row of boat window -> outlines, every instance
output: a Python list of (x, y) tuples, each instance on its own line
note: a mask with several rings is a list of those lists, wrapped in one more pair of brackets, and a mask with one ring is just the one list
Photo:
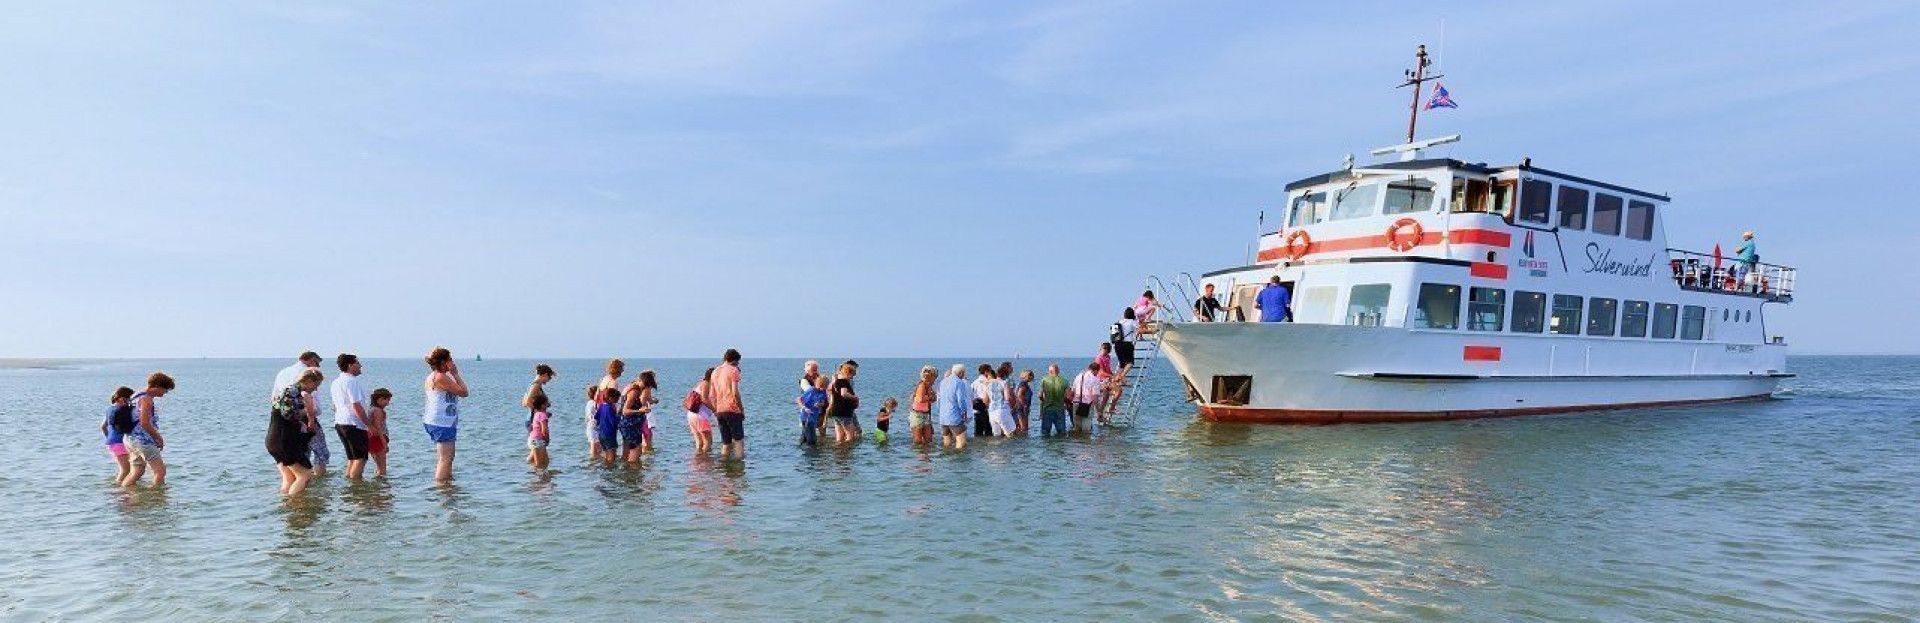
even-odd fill
[[(1466, 327), (1469, 331), (1535, 333), (1667, 339), (1700, 340), (1704, 337), (1708, 308), (1699, 306), (1618, 299), (1514, 290), (1510, 306), (1507, 291), (1499, 288), (1469, 287), (1466, 300)], [(1422, 283), (1409, 326), (1413, 328), (1459, 330), (1462, 308), (1461, 285)], [(1392, 290), (1390, 284), (1361, 284), (1351, 288), (1347, 318), (1349, 324), (1379, 325)], [(1752, 322), (1751, 310), (1722, 309), (1722, 322)]]
[[(1542, 225), (1551, 224), (1557, 212), (1559, 228), (1651, 241), (1654, 229), (1655, 207), (1651, 202), (1625, 199), (1619, 195), (1566, 185), (1556, 186), (1549, 181), (1534, 179), (1521, 182), (1518, 214), (1513, 214), (1513, 182), (1508, 180), (1490, 181), (1455, 178), (1452, 190), (1454, 211), (1510, 215), (1517, 220)], [(1356, 184), (1338, 190), (1306, 193), (1294, 199), (1288, 221), (1293, 227), (1379, 215), (1391, 215), (1430, 211), (1434, 205), (1434, 185), (1426, 180), (1410, 179), (1385, 183)]]
[(1651, 202), (1636, 200), (1626, 201), (1620, 196), (1603, 192), (1590, 192), (1584, 188), (1560, 185), (1556, 194), (1554, 184), (1538, 179), (1523, 181), (1518, 220), (1540, 224), (1548, 224), (1553, 213), (1558, 213), (1558, 224), (1561, 229), (1589, 230), (1596, 234), (1621, 235), (1634, 240), (1651, 240), (1653, 233), (1655, 207)]

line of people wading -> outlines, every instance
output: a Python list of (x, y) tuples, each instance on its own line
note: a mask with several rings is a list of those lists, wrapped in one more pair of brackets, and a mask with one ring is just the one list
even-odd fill
[[(955, 363), (943, 375), (932, 365), (923, 367), (908, 399), (908, 427), (916, 444), (963, 450), (970, 435), (1012, 437), (1029, 434), (1029, 415), (1038, 402), (1042, 436), (1092, 433), (1094, 421), (1104, 424), (1117, 407), (1120, 391), (1133, 364), (1131, 340), (1140, 332), (1135, 306), (1127, 309), (1111, 343), (1102, 343), (1095, 359), (1069, 381), (1056, 363), (1038, 380), (1031, 369), (1015, 373), (1013, 362), (978, 365), (971, 381), (967, 366)], [(339, 373), (328, 384), (321, 356), (311, 350), (277, 373), (270, 396), (264, 448), (279, 468), (281, 494), (299, 495), (333, 463), (329, 437), (322, 423), (321, 385), (332, 412), (332, 429), (344, 452), (346, 478), (360, 480), (371, 462), (376, 479), (387, 476), (387, 454), (391, 432), (387, 410), (395, 394), (384, 387), (367, 391), (359, 379), (363, 368), (356, 354), (341, 353), (333, 361)], [(613, 358), (599, 381), (586, 387), (583, 422), (590, 461), (637, 464), (642, 455), (652, 451), (659, 389), (655, 372), (645, 369), (624, 383), (625, 362)], [(164, 486), (167, 473), (157, 400), (175, 389), (175, 381), (163, 371), (149, 375), (143, 392), (122, 386), (113, 393), (100, 432), (118, 470), (115, 480), (121, 487), (134, 487), (150, 470), (154, 487)], [(746, 448), (739, 351), (729, 348), (680, 401), (695, 452), (710, 453), (717, 429), (723, 458), (745, 458)], [(818, 445), (831, 425), (835, 444), (855, 443), (865, 436), (859, 421), (860, 396), (853, 385), (860, 364), (850, 359), (836, 366), (832, 377), (822, 374), (818, 361), (805, 362), (795, 397), (802, 445)], [(471, 390), (448, 349), (437, 347), (424, 358), (422, 431), (436, 448), (435, 482), (452, 482), (463, 401)], [(532, 383), (519, 402), (527, 411), (527, 462), (537, 469), (547, 469), (554, 422), (546, 386), (558, 376), (550, 365), (537, 364)], [(899, 401), (888, 396), (876, 412), (874, 439), (884, 444)], [(1150, 319), (1153, 306), (1150, 294), (1143, 298)]]

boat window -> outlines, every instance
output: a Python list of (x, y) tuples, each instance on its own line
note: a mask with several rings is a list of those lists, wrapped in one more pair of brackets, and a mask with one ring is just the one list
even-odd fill
[(1655, 305), (1653, 318), (1652, 337), (1658, 339), (1671, 339), (1675, 338), (1678, 315), (1678, 305), (1661, 303)]
[(1298, 297), (1294, 299), (1291, 309), (1295, 322), (1309, 322), (1319, 324), (1331, 323), (1338, 294), (1338, 286), (1313, 286), (1301, 289)]
[(1558, 199), (1559, 221), (1559, 226), (1566, 229), (1584, 230), (1587, 226), (1587, 218), (1589, 194), (1587, 190), (1563, 185), (1559, 189)]
[(1470, 180), (1462, 178), (1454, 178), (1452, 194), (1452, 211), (1457, 213), (1468, 212), (1488, 212), (1489, 208), (1487, 200), (1488, 186), (1487, 182), (1483, 180)]
[(1522, 221), (1544, 224), (1549, 220), (1551, 209), (1553, 185), (1549, 182), (1541, 180), (1528, 180), (1523, 183), (1520, 201), (1520, 208), (1517, 218)]
[(1514, 291), (1511, 328), (1513, 332), (1539, 333), (1543, 331), (1546, 309), (1546, 297), (1544, 293), (1521, 291)]
[(1729, 309), (1723, 309), (1723, 317), (1722, 322), (1729, 322), (1731, 314)]
[(1552, 313), (1549, 327), (1552, 333), (1559, 334), (1577, 334), (1581, 331), (1582, 297), (1571, 295), (1554, 295)]
[(1384, 326), (1385, 313), (1392, 287), (1388, 284), (1363, 284), (1352, 286), (1349, 296), (1349, 305), (1346, 315), (1346, 324), (1358, 326)]
[(1370, 216), (1374, 216), (1380, 192), (1380, 186), (1376, 184), (1366, 184), (1342, 189), (1336, 193), (1331, 215), (1327, 220), (1342, 220)]
[(1491, 190), (1492, 196), (1490, 212), (1501, 215), (1510, 219), (1513, 213), (1516, 184), (1515, 180), (1499, 180), (1494, 183)]
[(1615, 333), (1617, 317), (1617, 299), (1595, 297), (1589, 300), (1587, 334), (1598, 336), (1611, 336)]
[(1313, 192), (1296, 197), (1293, 204), (1289, 221), (1290, 227), (1300, 227), (1325, 221), (1328, 214), (1327, 198), (1325, 192)]
[(1744, 316), (1743, 322), (1751, 322), (1751, 311), (1750, 310), (1743, 312)]
[(1411, 179), (1406, 181), (1390, 183), (1387, 187), (1383, 212), (1388, 215), (1431, 211), (1433, 207), (1434, 192), (1432, 183), (1424, 180)]
[(1460, 306), (1460, 286), (1445, 284), (1422, 283), (1411, 327), (1416, 328), (1447, 329), (1457, 329)]
[(1706, 313), (1706, 308), (1699, 306), (1690, 306), (1684, 306), (1681, 325), (1681, 338), (1687, 340), (1700, 340), (1703, 336), (1704, 324)]
[(1620, 234), (1622, 200), (1619, 196), (1603, 193), (1596, 193), (1593, 208), (1592, 231), (1599, 234), (1616, 235)]
[(1650, 240), (1652, 236), (1654, 219), (1654, 207), (1650, 202), (1636, 201), (1629, 201), (1624, 230), (1624, 234), (1627, 238), (1635, 240)]
[(1490, 331), (1497, 332), (1503, 330), (1505, 311), (1505, 290), (1496, 288), (1474, 287), (1469, 289), (1468, 310), (1468, 329), (1475, 331)]
[(1628, 300), (1624, 304), (1619, 334), (1623, 337), (1645, 337), (1647, 332), (1649, 308), (1648, 302)]

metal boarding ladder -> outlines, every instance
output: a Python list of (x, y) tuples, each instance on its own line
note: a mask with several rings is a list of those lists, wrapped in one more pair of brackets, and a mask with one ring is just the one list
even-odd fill
[[(1134, 343), (1134, 363), (1121, 385), (1122, 403), (1114, 410), (1106, 425), (1118, 427), (1130, 427), (1136, 420), (1138, 411), (1143, 400), (1141, 396), (1159, 353), (1159, 326), (1153, 326), (1148, 330), (1142, 330)], [(1187, 306), (1183, 308), (1172, 308), (1163, 304), (1162, 309), (1169, 319), (1177, 322), (1186, 320), (1183, 311), (1192, 307), (1192, 292), (1198, 292), (1197, 286), (1190, 291), (1183, 287), (1169, 288), (1156, 276), (1149, 276), (1147, 289), (1156, 292), (1156, 300), (1165, 298), (1164, 293), (1180, 292)], [(1192, 277), (1183, 273), (1187, 280), (1191, 283)], [(1151, 325), (1159, 325), (1164, 321), (1154, 321)]]

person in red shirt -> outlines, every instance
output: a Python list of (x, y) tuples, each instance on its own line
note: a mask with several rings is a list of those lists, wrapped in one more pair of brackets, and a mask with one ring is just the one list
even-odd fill
[(714, 370), (708, 386), (707, 402), (714, 410), (721, 438), (723, 458), (730, 458), (737, 452), (739, 457), (744, 459), (746, 450), (744, 435), (744, 409), (739, 390), (741, 372), (738, 366), (741, 356), (736, 349), (728, 349), (723, 356), (723, 363)]

